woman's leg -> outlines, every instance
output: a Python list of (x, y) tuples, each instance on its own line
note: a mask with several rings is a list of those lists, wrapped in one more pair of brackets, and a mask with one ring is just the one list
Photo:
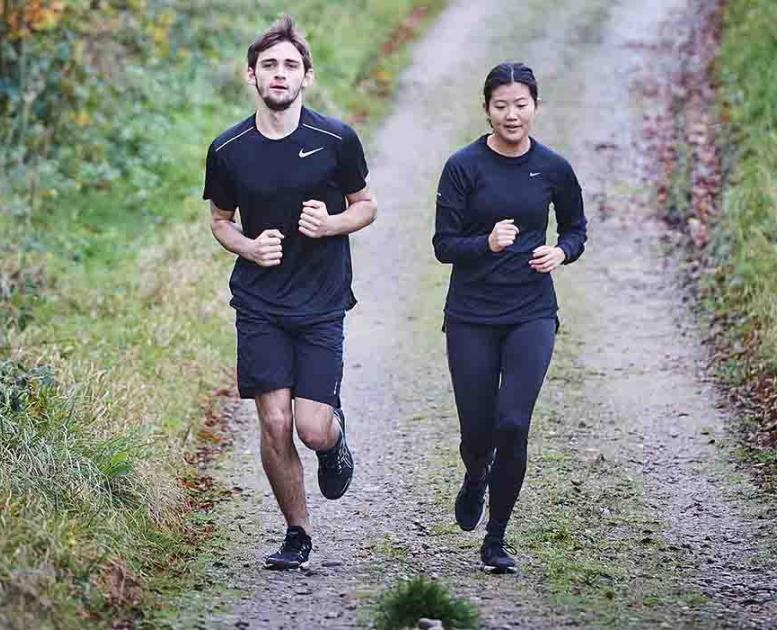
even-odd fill
[(501, 357), (502, 377), (498, 399), (498, 419), (495, 432), (496, 455), (490, 478), (490, 508), (487, 532), (489, 536), (501, 539), (523, 483), (527, 464), (527, 443), (532, 413), (551, 360), (557, 323), (552, 319), (539, 319), (513, 328), (504, 338)]
[(499, 327), (446, 322), (446, 334), (448, 359), (461, 431), (460, 453), (470, 479), (476, 480), (482, 477), (493, 456), (494, 432), (496, 423), (501, 357)]

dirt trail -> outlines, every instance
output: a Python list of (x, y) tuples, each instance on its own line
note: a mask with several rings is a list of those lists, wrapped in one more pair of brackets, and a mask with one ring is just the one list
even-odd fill
[[(226, 533), (207, 569), (212, 584), (227, 583), (224, 593), (202, 586), (208, 611), (181, 611), (180, 626), (274, 628), (365, 627), (367, 620), (363, 602), (402, 576), (421, 572), (440, 577), (479, 604), (486, 628), (548, 627), (613, 617), (595, 610), (581, 615), (578, 608), (560, 601), (546, 565), (522, 549), (522, 577), (492, 580), (475, 570), (479, 535), (454, 531), (450, 503), (462, 473), (456, 457), (457, 427), (439, 327), (447, 271), (431, 260), (430, 242), (435, 184), (446, 155), (485, 130), (478, 94), (485, 71), (501, 59), (525, 59), (535, 68), (547, 106), (535, 135), (570, 158), (587, 190), (592, 239), (584, 260), (557, 275), (567, 349), (552, 368), (532, 444), (532, 458), (564, 442), (573, 467), (599, 456), (626, 478), (643, 478), (642, 520), (662, 524), (681, 588), (700, 590), (709, 597), (695, 607), (663, 611), (652, 619), (724, 624), (726, 611), (735, 612), (739, 625), (775, 622), (773, 575), (758, 563), (757, 542), (771, 522), (748, 516), (734, 495), (746, 487), (725, 482), (726, 469), (710, 440), (723, 438), (725, 418), (699, 368), (702, 357), (673, 282), (674, 271), (664, 265), (658, 243), (662, 231), (644, 207), (631, 203), (632, 136), (638, 110), (629, 93), (630, 76), (648, 57), (647, 47), (681, 0), (651, 2), (594, 0), (554, 2), (550, 21), (546, 2), (497, 0), (473, 3), (455, 0), (418, 45), (400, 85), (394, 110), (370, 145), (371, 183), (382, 207), (378, 224), (354, 239), (355, 290), (361, 304), (348, 316), (344, 400), (356, 464), (354, 484), (342, 501), (326, 502), (317, 492), (314, 455), (303, 453), (314, 532), (314, 570), (305, 575), (264, 572), (258, 559), (280, 542), (284, 525), (261, 468), (253, 405), (242, 403), (235, 418), (235, 451), (217, 474), (240, 493), (216, 514)], [(516, 527), (543, 509), (547, 496), (535, 489), (552, 464), (530, 463), (530, 475), (515, 518)], [(622, 205), (614, 217), (597, 217), (595, 198)], [(566, 386), (565, 364), (576, 371), (578, 397)], [(620, 618), (635, 626), (646, 618), (636, 614)]]

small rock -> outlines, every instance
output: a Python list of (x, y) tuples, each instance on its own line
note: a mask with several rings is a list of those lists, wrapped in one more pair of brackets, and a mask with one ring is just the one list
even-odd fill
[(424, 618), (420, 618), (418, 621), (417, 627), (419, 630), (442, 629), (443, 625), (441, 620)]
[(323, 567), (328, 568), (338, 567), (343, 565), (343, 561), (333, 560), (326, 560), (321, 563), (322, 568)]

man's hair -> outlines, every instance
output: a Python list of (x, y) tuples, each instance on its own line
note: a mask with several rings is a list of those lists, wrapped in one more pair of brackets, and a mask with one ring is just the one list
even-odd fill
[(302, 57), (305, 73), (312, 67), (312, 57), (308, 43), (301, 32), (296, 29), (292, 18), (288, 15), (284, 14), (255, 40), (249, 47), (247, 53), (247, 63), (250, 68), (255, 69), (259, 54), (281, 42), (287, 41), (294, 45)]

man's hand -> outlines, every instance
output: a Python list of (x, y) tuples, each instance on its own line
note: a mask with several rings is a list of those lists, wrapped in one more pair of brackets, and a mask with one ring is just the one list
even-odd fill
[(506, 219), (495, 224), (493, 229), (488, 238), (488, 245), (492, 252), (499, 253), (509, 246), (513, 244), (519, 232), (518, 227), (514, 225), (514, 219)]
[(245, 258), (254, 262), (260, 266), (265, 267), (270, 267), (280, 265), (282, 261), (282, 241), (284, 236), (278, 229), (269, 229), (264, 231), (255, 239), (249, 240), (249, 246), (240, 254)]
[(544, 245), (533, 250), (533, 259), (529, 261), (529, 265), (536, 271), (543, 273), (548, 273), (553, 271), (561, 265), (567, 256), (561, 248)]
[(320, 238), (333, 235), (331, 227), (331, 217), (328, 213), (327, 208), (325, 203), (317, 200), (310, 200), (303, 203), (302, 211), (299, 222), (299, 229), (302, 234), (311, 238)]

